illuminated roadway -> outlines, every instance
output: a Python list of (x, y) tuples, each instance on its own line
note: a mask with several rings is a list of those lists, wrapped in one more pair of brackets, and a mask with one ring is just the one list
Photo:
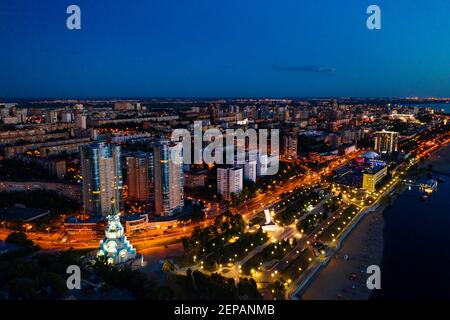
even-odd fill
[[(240, 205), (235, 208), (229, 208), (232, 213), (240, 213), (248, 221), (260, 213), (266, 208), (277, 203), (280, 199), (280, 195), (300, 187), (308, 186), (320, 181), (325, 176), (331, 173), (334, 169), (351, 160), (359, 156), (362, 151), (349, 155), (343, 156), (331, 161), (327, 167), (318, 172), (310, 172), (290, 179), (284, 182), (278, 183), (278, 186), (272, 186), (271, 190), (258, 195), (245, 203)], [(207, 217), (204, 221), (180, 228), (163, 231), (161, 230), (150, 230), (134, 235), (127, 236), (131, 243), (138, 249), (158, 247), (164, 246), (179, 241), (184, 237), (188, 237), (196, 227), (205, 227), (211, 224), (216, 216), (229, 209), (221, 206), (210, 206), (208, 212)], [(29, 232), (28, 237), (39, 245), (44, 249), (55, 250), (61, 250), (70, 248), (79, 249), (93, 249), (98, 247), (100, 238), (91, 239), (93, 238), (70, 237), (61, 239), (59, 232), (50, 234), (38, 232)], [(0, 232), (0, 239), (5, 239), (9, 231)]]

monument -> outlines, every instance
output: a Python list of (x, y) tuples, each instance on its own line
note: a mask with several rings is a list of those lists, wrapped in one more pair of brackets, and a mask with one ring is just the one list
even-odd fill
[(265, 215), (265, 219), (266, 219), (265, 223), (262, 227), (263, 231), (268, 232), (266, 231), (270, 231), (273, 232), (277, 230), (277, 226), (273, 221), (272, 216), (268, 208), (264, 210)]

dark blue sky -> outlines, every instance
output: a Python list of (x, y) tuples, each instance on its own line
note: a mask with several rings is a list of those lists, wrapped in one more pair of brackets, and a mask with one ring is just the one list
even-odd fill
[[(0, 0), (0, 97), (66, 97), (199, 96), (203, 97), (228, 96), (450, 96), (450, 2), (446, 0), (372, 0), (134, 0), (130, 1), (90, 0)], [(382, 31), (371, 31), (366, 28), (366, 7), (371, 4), (378, 4), (382, 10)], [(71, 4), (80, 5), (82, 13), (82, 31), (69, 31), (66, 27), (66, 7)]]

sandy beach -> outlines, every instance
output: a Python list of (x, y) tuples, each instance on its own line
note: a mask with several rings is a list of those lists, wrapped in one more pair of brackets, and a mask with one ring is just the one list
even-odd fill
[[(366, 270), (369, 265), (380, 265), (383, 253), (383, 231), (384, 225), (383, 214), (384, 206), (381, 206), (373, 212), (367, 214), (359, 222), (343, 242), (340, 250), (334, 253), (327, 266), (321, 269), (316, 276), (302, 292), (296, 296), (300, 299), (311, 300), (333, 300), (337, 299), (354, 300), (365, 300), (369, 299), (371, 292), (366, 286), (366, 280), (368, 276)], [(346, 254), (349, 260), (343, 259)]]

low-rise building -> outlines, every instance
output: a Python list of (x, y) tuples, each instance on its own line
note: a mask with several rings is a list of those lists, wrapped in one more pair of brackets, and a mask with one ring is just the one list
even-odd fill
[(100, 220), (100, 217), (92, 217), (85, 220), (81, 220), (74, 217), (69, 217), (63, 224), (65, 232), (70, 236), (76, 236), (95, 237), (96, 235), (100, 235), (103, 229), (103, 225)]
[(370, 192), (375, 192), (377, 186), (381, 181), (387, 174), (387, 166), (385, 165), (376, 165), (368, 168), (363, 172), (363, 189), (364, 189)]
[(137, 214), (135, 215), (130, 215), (122, 216), (121, 218), (122, 222), (124, 225), (126, 234), (128, 235), (134, 233), (134, 232), (147, 229), (149, 226), (148, 214)]

